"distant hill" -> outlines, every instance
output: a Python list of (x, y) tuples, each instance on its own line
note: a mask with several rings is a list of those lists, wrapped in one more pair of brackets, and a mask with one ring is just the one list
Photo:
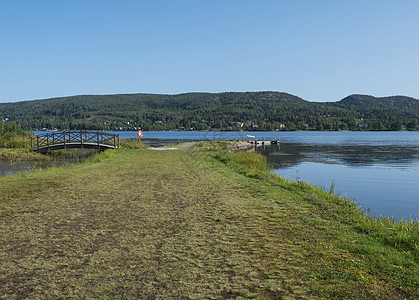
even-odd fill
[(396, 96), (376, 98), (377, 97), (362, 95), (351, 95), (347, 97), (336, 103), (336, 106), (360, 112), (364, 112), (367, 110), (372, 112), (377, 113), (383, 110), (388, 110), (395, 114), (395, 112), (408, 115), (408, 116), (417, 117), (417, 112), (419, 109), (419, 100), (410, 97), (402, 96)]
[(347, 130), (399, 130), (406, 126), (408, 130), (416, 128), (419, 117), (419, 100), (403, 96), (396, 96), (379, 98), (365, 95), (351, 95), (337, 102), (309, 102), (291, 94), (276, 92), (228, 92), (226, 93), (190, 93), (174, 95), (146, 94), (92, 95), (85, 95), (9, 103), (0, 103), (0, 118), (18, 122), (24, 127), (32, 129), (48, 128), (67, 129), (132, 130), (142, 129), (147, 130)]

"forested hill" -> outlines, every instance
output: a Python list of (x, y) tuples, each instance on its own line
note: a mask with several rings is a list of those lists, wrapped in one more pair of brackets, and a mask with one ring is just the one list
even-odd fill
[(72, 129), (129, 130), (206, 130), (383, 130), (417, 129), (419, 116), (419, 100), (402, 96), (378, 98), (364, 95), (351, 95), (337, 102), (310, 102), (286, 93), (274, 92), (232, 92), (228, 93), (191, 93), (175, 95), (143, 94), (93, 95), (76, 96), (10, 103), (0, 103), (0, 120), (16, 121), (26, 128), (37, 129), (45, 128)]

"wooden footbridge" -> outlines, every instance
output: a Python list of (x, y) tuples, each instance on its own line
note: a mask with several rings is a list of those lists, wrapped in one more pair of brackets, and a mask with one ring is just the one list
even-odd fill
[(81, 130), (77, 131), (72, 131), (50, 132), (37, 135), (35, 137), (31, 137), (31, 150), (36, 152), (43, 153), (54, 150), (78, 148), (94, 149), (103, 150), (119, 148), (119, 134), (108, 133), (100, 131), (90, 131)]

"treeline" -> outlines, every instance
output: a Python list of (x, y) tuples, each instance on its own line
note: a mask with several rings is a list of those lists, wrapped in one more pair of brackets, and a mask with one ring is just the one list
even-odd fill
[(361, 95), (352, 95), (340, 101), (324, 103), (306, 101), (290, 94), (275, 92), (248, 92), (244, 93), (191, 93), (175, 95), (142, 94), (96, 95), (77, 96), (11, 103), (0, 103), (0, 119), (17, 122), (26, 129), (80, 129), (103, 130), (266, 130), (399, 130), (405, 129), (416, 130), (418, 126), (419, 112), (419, 100), (402, 96), (379, 98)]

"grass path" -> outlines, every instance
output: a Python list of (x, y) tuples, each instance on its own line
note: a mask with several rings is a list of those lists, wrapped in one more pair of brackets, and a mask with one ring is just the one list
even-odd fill
[(152, 299), (196, 299), (257, 298), (261, 299), (349, 297), (356, 298), (391, 297), (410, 298), (411, 288), (400, 288), (386, 282), (386, 277), (372, 272), (361, 255), (355, 255), (332, 244), (339, 231), (348, 230), (344, 225), (332, 223), (314, 212), (312, 204), (302, 201), (292, 189), (276, 186), (243, 176), (211, 157), (207, 152), (189, 148), (168, 151), (128, 150), (104, 153), (101, 161), (63, 168), (55, 168), (0, 180), (0, 297), (6, 299), (69, 298)]

